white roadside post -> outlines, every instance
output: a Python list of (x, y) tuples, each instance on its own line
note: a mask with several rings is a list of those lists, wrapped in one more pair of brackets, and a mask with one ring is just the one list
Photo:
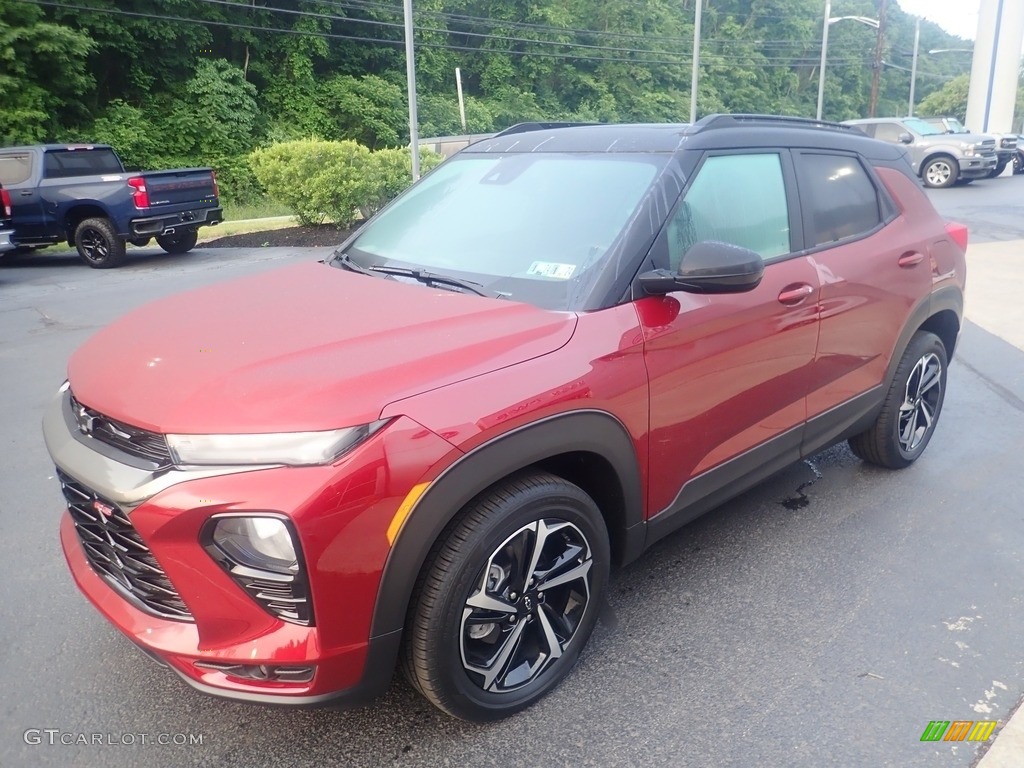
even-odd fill
[(407, 85), (409, 109), (410, 145), (411, 149), (412, 179), (414, 183), (419, 179), (420, 173), (417, 106), (414, 45), (414, 34), (412, 4), (412, 0), (404, 0), (405, 34)]

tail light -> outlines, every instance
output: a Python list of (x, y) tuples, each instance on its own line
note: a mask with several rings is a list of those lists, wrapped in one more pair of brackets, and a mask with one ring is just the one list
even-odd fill
[(140, 209), (150, 207), (148, 192), (144, 177), (132, 177), (127, 180), (128, 185), (134, 190), (133, 195), (132, 194), (135, 207)]
[(12, 205), (10, 196), (8, 191), (4, 189), (0, 189), (0, 206), (2, 206), (2, 218), (12, 218)]
[(212, 171), (212, 180), (214, 197), (219, 199), (219, 189), (216, 176), (216, 171)]
[(947, 232), (962, 250), (966, 251), (968, 244), (968, 230), (965, 225), (953, 222), (947, 222), (945, 227)]

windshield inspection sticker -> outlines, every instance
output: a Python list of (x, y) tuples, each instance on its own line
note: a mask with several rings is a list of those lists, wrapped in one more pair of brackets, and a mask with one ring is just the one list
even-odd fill
[(576, 266), (572, 264), (566, 264), (536, 261), (534, 261), (526, 272), (531, 275), (540, 275), (546, 277), (565, 280), (570, 278), (575, 271)]

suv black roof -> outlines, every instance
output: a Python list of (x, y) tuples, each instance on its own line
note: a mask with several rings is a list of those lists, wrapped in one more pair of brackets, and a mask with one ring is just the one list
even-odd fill
[(897, 160), (904, 150), (891, 144), (875, 141), (849, 125), (798, 117), (759, 115), (731, 115), (718, 114), (708, 116), (692, 124), (620, 124), (530, 123), (520, 124), (465, 148), (464, 153), (594, 152), (644, 152), (669, 153), (684, 149), (722, 149), (744, 147), (779, 146), (847, 150), (881, 160)]

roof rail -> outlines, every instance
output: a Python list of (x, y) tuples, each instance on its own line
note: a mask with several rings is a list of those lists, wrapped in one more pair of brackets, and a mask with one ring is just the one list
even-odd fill
[(522, 133), (559, 128), (563, 128), (589, 126), (599, 125), (599, 123), (587, 122), (525, 122), (514, 125), (493, 135), (493, 137), (498, 137)]
[(710, 130), (755, 125), (787, 127), (823, 128), (854, 131), (854, 127), (836, 122), (793, 116), (753, 114), (712, 114), (701, 119), (686, 129), (686, 133), (692, 134)]

